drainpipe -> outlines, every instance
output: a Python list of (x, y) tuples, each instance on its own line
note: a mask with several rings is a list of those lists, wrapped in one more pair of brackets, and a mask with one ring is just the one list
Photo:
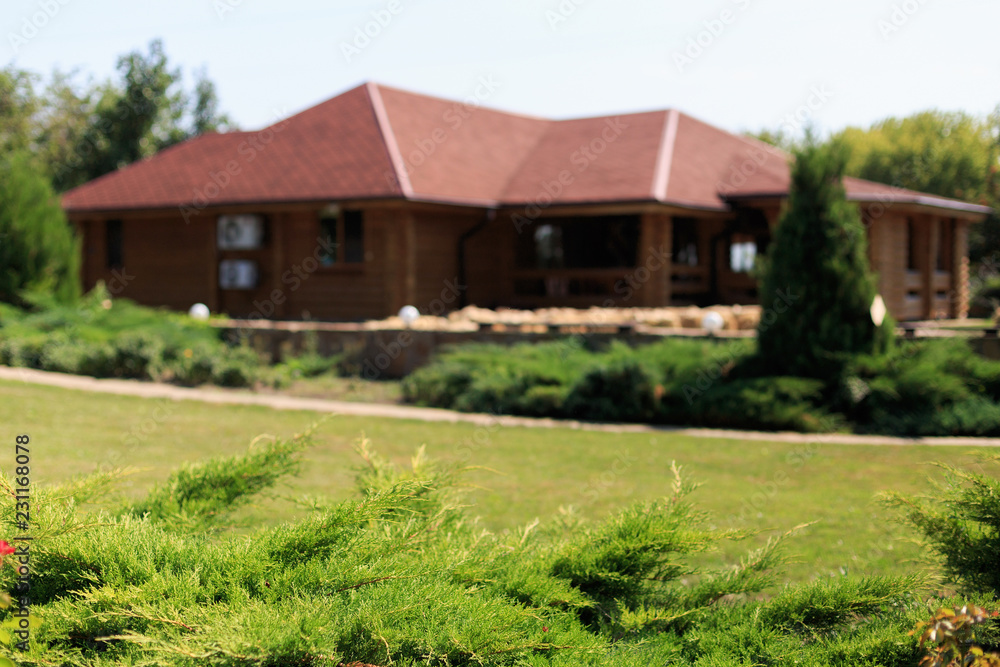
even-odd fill
[[(457, 245), (457, 256), (458, 278), (459, 285), (467, 288), (468, 285), (466, 272), (465, 249), (466, 241), (478, 233), (497, 217), (497, 209), (490, 209), (486, 211), (485, 218), (466, 231), (459, 237)], [(467, 289), (459, 289), (459, 308), (465, 308), (468, 304)]]

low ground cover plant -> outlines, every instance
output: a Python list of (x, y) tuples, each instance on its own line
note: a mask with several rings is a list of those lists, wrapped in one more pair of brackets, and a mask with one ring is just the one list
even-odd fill
[(582, 339), (512, 347), (469, 345), (443, 352), (432, 364), (415, 372), (403, 382), (404, 399), (415, 404), (477, 412), (571, 418), (598, 421), (641, 422), (766, 430), (829, 431), (845, 430), (907, 436), (930, 435), (1000, 436), (1000, 363), (980, 357), (961, 339), (901, 341), (884, 354), (857, 356), (831, 380), (769, 375), (758, 359), (753, 342), (668, 339), (634, 349), (619, 343), (602, 350), (589, 349)]
[[(260, 437), (244, 455), (186, 465), (144, 497), (95, 512), (88, 503), (108, 496), (122, 472), (109, 472), (34, 492), (30, 569), (32, 626), (27, 651), (14, 655), (23, 665), (342, 665), (357, 661), (375, 665), (616, 665), (915, 665), (922, 655), (917, 639), (908, 633), (934, 609), (921, 600), (924, 577), (914, 574), (890, 577), (838, 577), (774, 589), (794, 529), (720, 570), (703, 569), (694, 558), (724, 541), (745, 538), (747, 533), (714, 529), (689, 498), (694, 486), (676, 465), (660, 500), (635, 504), (596, 524), (563, 518), (528, 524), (513, 532), (492, 533), (481, 528), (463, 497), (461, 470), (431, 461), (419, 450), (406, 471), (389, 464), (361, 441), (357, 497), (337, 504), (320, 498), (302, 499), (303, 519), (271, 528), (232, 532), (234, 510), (273, 490), (283, 476), (294, 472), (309, 441), (309, 434), (286, 440)], [(0, 584), (10, 590), (21, 575), (3, 566)], [(14, 504), (3, 504), (4, 525), (14, 526)], [(3, 476), (0, 486), (11, 493), (16, 480)], [(0, 611), (0, 626), (18, 610)]]
[(0, 364), (97, 377), (163, 381), (188, 386), (210, 383), (226, 387), (251, 387), (260, 382), (280, 386), (300, 377), (311, 377), (334, 370), (337, 360), (325, 359), (311, 351), (273, 367), (249, 346), (222, 341), (219, 330), (206, 322), (195, 320), (184, 314), (140, 306), (126, 299), (114, 299), (102, 284), (69, 306), (37, 293), (22, 294), (31, 307), (22, 308), (0, 303)]

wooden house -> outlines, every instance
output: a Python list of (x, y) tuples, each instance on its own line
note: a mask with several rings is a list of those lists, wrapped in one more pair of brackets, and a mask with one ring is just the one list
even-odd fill
[[(638, 306), (756, 302), (756, 285), (749, 272), (755, 254), (766, 246), (789, 189), (788, 155), (759, 142), (724, 131), (675, 110), (557, 121), (503, 112), (367, 83), (259, 131), (203, 135), (65, 193), (63, 206), (83, 237), (83, 278), (86, 288), (103, 279), (114, 293), (143, 303), (185, 310), (198, 301), (228, 315), (287, 319), (354, 320), (384, 317), (409, 304), (434, 313), (472, 303), (483, 307)], [(869, 239), (870, 259), (890, 313), (899, 320), (965, 317), (968, 301), (967, 229), (990, 212), (984, 207), (848, 177), (846, 195), (860, 207)]]

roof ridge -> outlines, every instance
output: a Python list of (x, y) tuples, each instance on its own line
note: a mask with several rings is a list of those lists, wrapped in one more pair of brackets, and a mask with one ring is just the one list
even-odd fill
[(383, 140), (383, 144), (386, 150), (394, 171), (395, 180), (402, 195), (407, 199), (413, 198), (415, 194), (410, 180), (405, 161), (403, 157), (383, 100), (379, 84), (369, 81), (364, 84)]
[[(468, 97), (464, 100), (460, 99), (419, 92), (380, 83), (369, 81), (366, 85), (373, 85), (380, 89), (387, 89), (397, 93), (403, 94), (415, 97), (421, 97), (449, 104), (462, 104), (469, 106)], [(551, 118), (524, 113), (499, 109), (477, 101), (475, 105), (478, 109), (527, 120), (554, 122)]]
[(541, 118), (536, 118), (535, 121), (545, 126), (544, 131), (540, 132), (530, 147), (526, 150), (508, 176), (500, 192), (499, 202), (505, 203), (508, 201), (507, 194), (515, 178), (521, 173), (522, 167), (534, 154), (536, 150), (552, 129), (559, 121)]
[(667, 201), (667, 196), (680, 115), (676, 109), (669, 109), (664, 112), (665, 120), (653, 175), (651, 194), (654, 199), (663, 202)]

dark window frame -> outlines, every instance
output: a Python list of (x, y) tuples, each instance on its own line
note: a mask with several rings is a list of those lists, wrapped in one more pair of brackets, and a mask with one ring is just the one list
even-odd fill
[[(547, 270), (634, 269), (639, 263), (639, 247), (641, 238), (641, 221), (638, 215), (605, 215), (601, 216), (558, 216), (538, 218), (528, 227), (521, 229), (516, 241), (515, 252), (515, 268), (522, 270)], [(552, 228), (545, 237), (536, 234), (543, 228)]]
[(124, 265), (123, 230), (123, 222), (120, 218), (105, 221), (105, 236), (106, 268), (110, 270), (122, 269)]
[(698, 227), (698, 219), (689, 217), (675, 217), (672, 222), (671, 237), (671, 246), (672, 260), (676, 265), (697, 267), (702, 265), (702, 260), (699, 256), (700, 237)]
[(334, 249), (334, 256), (328, 253), (321, 246), (320, 261), (321, 267), (328, 269), (343, 267), (357, 267), (366, 261), (365, 249), (364, 216), (363, 211), (358, 209), (341, 209), (334, 215), (321, 211), (318, 217), (319, 238), (329, 240)]

